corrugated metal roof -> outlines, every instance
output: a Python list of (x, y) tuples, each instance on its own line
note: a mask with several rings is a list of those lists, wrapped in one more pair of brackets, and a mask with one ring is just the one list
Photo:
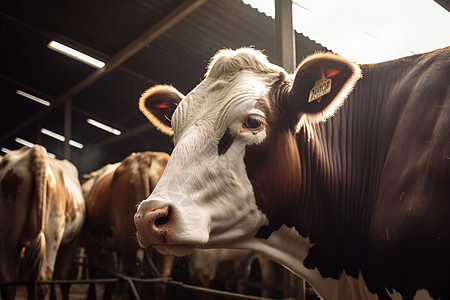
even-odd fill
[[(0, 112), (0, 146), (15, 150), (21, 146), (14, 142), (14, 137), (19, 136), (36, 143), (42, 143), (59, 158), (63, 157), (63, 144), (39, 133), (41, 126), (60, 133), (64, 132), (63, 106), (54, 109), (40, 118), (35, 118), (46, 108), (15, 94), (15, 89), (21, 89), (52, 102), (96, 70), (46, 48), (52, 38), (102, 60), (108, 61), (142, 34), (180, 5), (187, 2), (179, 0), (115, 0), (39, 1), (29, 0), (19, 1), (11, 0), (0, 3), (1, 45), (0, 80), (3, 108)], [(274, 33), (274, 20), (238, 0), (209, 0), (115, 69), (73, 97), (72, 128), (72, 139), (85, 144), (85, 150), (72, 149), (72, 160), (84, 174), (108, 163), (119, 161), (131, 152), (151, 150), (171, 152), (172, 147), (170, 139), (153, 128), (137, 109), (137, 101), (143, 90), (156, 83), (174, 84), (182, 93), (187, 93), (200, 82), (210, 58), (220, 49), (253, 46), (264, 51), (273, 61), (275, 46), (273, 41)], [(297, 33), (297, 61), (322, 47)], [(88, 125), (85, 121), (88, 116), (120, 128), (124, 135), (117, 137)], [(9, 134), (17, 130), (28, 120), (34, 121), (13, 136)]]

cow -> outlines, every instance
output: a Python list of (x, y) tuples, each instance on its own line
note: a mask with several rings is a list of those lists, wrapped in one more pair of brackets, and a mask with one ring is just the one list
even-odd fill
[[(47, 281), (55, 277), (60, 278), (68, 278), (71, 265), (85, 217), (85, 205), (76, 167), (67, 160), (59, 160), (51, 158), (43, 146), (37, 145), (31, 148), (25, 147), (18, 150), (12, 151), (5, 155), (0, 164), (0, 282), (26, 281), (32, 283), (38, 280)], [(37, 295), (39, 299), (43, 298), (48, 289), (40, 285), (36, 291), (32, 284), (28, 288), (29, 298), (33, 298)], [(16, 292), (16, 287), (1, 287), (2, 300), (14, 299)], [(67, 299), (68, 289), (62, 294)], [(19, 265), (19, 273), (15, 272)]]
[(193, 284), (199, 286), (208, 288), (213, 280), (227, 284), (229, 283), (233, 284), (239, 293), (243, 293), (245, 289), (243, 283), (248, 280), (251, 268), (251, 264), (256, 255), (253, 251), (238, 249), (199, 249), (189, 257), (188, 263), (190, 276)]
[[(135, 228), (133, 217), (137, 204), (144, 198), (149, 196), (163, 172), (169, 157), (167, 153), (146, 151), (148, 152), (132, 153), (120, 162), (113, 164), (109, 164), (85, 176), (86, 181), (81, 185), (86, 199), (86, 222), (83, 232), (83, 240), (90, 265), (98, 265), (97, 258), (102, 250), (107, 250), (107, 254), (116, 253), (119, 260), (123, 262), (123, 273), (129, 276), (137, 277), (141, 276), (141, 269), (138, 265), (137, 253), (139, 247), (135, 239)], [(160, 277), (169, 277), (171, 273), (173, 256), (159, 256)], [(95, 298), (95, 286), (91, 285), (88, 294), (90, 298)], [(114, 262), (110, 259), (106, 261), (109, 270), (118, 271), (111, 267)]]
[[(188, 265), (190, 277), (193, 284), (199, 286), (208, 288), (213, 280), (227, 285), (232, 284), (237, 292), (242, 294), (246, 291), (245, 282), (249, 281), (253, 261), (257, 260), (259, 266), (261, 281), (261, 293), (262, 297), (273, 298), (277, 295), (277, 290), (283, 287), (284, 268), (278, 264), (251, 250), (237, 249), (227, 249), (222, 248), (218, 249), (198, 249), (193, 254), (188, 257)], [(205, 296), (200, 299), (206, 299)]]
[(223, 50), (214, 56), (202, 82), (185, 97), (172, 86), (151, 87), (140, 99), (140, 109), (162, 131), (173, 135), (174, 148), (164, 173), (152, 194), (140, 204), (134, 218), (141, 247), (152, 246), (166, 254), (185, 255), (197, 248), (229, 247), (255, 250), (285, 266), (309, 282), (323, 299), (379, 299), (450, 298), (450, 122), (450, 47), (377, 64), (358, 65), (334, 53), (316, 53), (304, 59), (292, 76), (268, 61), (267, 57), (257, 50), (244, 48), (236, 50)]

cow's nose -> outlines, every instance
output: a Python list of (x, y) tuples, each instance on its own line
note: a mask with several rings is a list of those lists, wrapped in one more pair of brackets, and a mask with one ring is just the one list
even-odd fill
[(172, 210), (169, 205), (165, 205), (156, 209), (144, 208), (139, 208), (137, 212), (134, 217), (134, 220), (137, 231), (137, 235), (139, 243), (143, 248), (147, 247), (151, 245), (165, 244), (167, 243), (167, 239), (171, 225), (172, 215)]

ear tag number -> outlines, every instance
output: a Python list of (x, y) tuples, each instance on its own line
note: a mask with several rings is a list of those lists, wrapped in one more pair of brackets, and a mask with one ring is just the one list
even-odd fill
[(313, 88), (310, 90), (308, 102), (312, 102), (316, 100), (320, 103), (321, 99), (321, 97), (329, 93), (330, 93), (332, 80), (331, 78), (326, 78), (325, 75), (323, 68), (321, 71), (321, 78), (316, 81)]

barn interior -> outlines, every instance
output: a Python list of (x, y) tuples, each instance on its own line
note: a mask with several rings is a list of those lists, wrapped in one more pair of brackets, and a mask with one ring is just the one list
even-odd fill
[[(76, 165), (81, 175), (97, 169), (106, 164), (120, 161), (132, 152), (151, 151), (171, 152), (172, 145), (170, 138), (156, 130), (139, 111), (137, 103), (142, 92), (156, 84), (171, 84), (186, 94), (201, 81), (210, 59), (219, 49), (249, 46), (265, 51), (271, 61), (276, 62), (275, 20), (239, 0), (171, 0), (91, 1), (5, 0), (0, 6), (1, 37), (0, 90), (4, 107), (0, 110), (0, 147), (4, 151), (19, 149), (26, 142), (42, 145), (59, 159), (67, 158)], [(48, 46), (52, 40), (84, 53), (106, 63), (102, 68), (94, 67), (53, 50)], [(313, 52), (325, 49), (321, 45), (296, 32), (296, 62)], [(120, 131), (120, 136), (88, 124), (88, 118), (110, 126)], [(30, 100), (30, 95), (49, 102), (44, 104)], [(49, 131), (59, 134), (59, 140), (49, 135)], [(65, 136), (74, 142), (62, 142)]]

